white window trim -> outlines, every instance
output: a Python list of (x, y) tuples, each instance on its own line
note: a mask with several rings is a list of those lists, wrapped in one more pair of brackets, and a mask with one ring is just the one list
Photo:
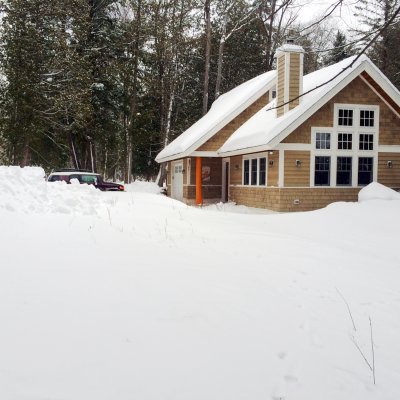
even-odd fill
[[(268, 186), (268, 168), (269, 164), (268, 159), (268, 153), (259, 153), (251, 155), (251, 154), (243, 156), (242, 161), (242, 185), (240, 186), (247, 187), (259, 187), (264, 188)], [(266, 158), (266, 170), (265, 185), (260, 185), (259, 183), (260, 167), (260, 161), (258, 161), (262, 158)], [(255, 185), (251, 184), (251, 169), (252, 163), (250, 161), (254, 159), (258, 159), (257, 166), (258, 166), (257, 171), (257, 184)], [(249, 167), (249, 180), (250, 184), (246, 185), (244, 183), (244, 166), (245, 160), (250, 160)]]
[[(311, 127), (311, 149), (310, 172), (310, 187), (335, 187), (339, 188), (354, 187), (354, 188), (363, 187), (358, 185), (358, 157), (369, 157), (373, 158), (373, 181), (376, 182), (378, 174), (379, 126), (379, 106), (372, 105), (338, 104), (334, 104), (334, 119), (333, 127)], [(315, 156), (331, 156), (330, 186), (315, 186), (314, 180), (315, 174)], [(336, 181), (337, 165), (337, 157), (352, 157), (352, 184), (347, 186), (345, 185), (337, 185)], [(343, 109), (353, 109), (353, 126), (338, 126), (338, 110)], [(331, 150), (321, 149), (316, 149), (316, 132), (331, 133)], [(359, 123), (360, 115), (360, 110), (371, 110), (375, 112), (374, 117), (374, 127), (361, 127)], [(352, 150), (338, 150), (338, 133), (348, 133), (352, 134)], [(359, 134), (374, 134), (373, 150), (359, 150)]]

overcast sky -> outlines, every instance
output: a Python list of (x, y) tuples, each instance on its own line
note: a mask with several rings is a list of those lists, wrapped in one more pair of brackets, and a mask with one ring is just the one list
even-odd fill
[[(348, 31), (355, 27), (357, 23), (356, 19), (353, 14), (354, 10), (354, 4), (357, 3), (357, 0), (345, 0), (343, 6), (335, 10), (333, 14), (333, 23), (338, 25), (338, 29)], [(331, 6), (336, 3), (336, 1), (314, 0), (308, 1), (304, 0), (304, 5), (300, 12), (300, 18), (305, 22), (315, 19), (320, 16), (327, 13)]]

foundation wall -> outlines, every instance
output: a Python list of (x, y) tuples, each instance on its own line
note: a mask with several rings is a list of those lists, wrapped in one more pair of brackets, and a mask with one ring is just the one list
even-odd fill
[(282, 212), (305, 211), (309, 211), (322, 208), (333, 202), (340, 201), (347, 201), (354, 202), (358, 200), (358, 193), (360, 188), (264, 188), (230, 186), (230, 193), (231, 200), (239, 204), (251, 207), (266, 208)]

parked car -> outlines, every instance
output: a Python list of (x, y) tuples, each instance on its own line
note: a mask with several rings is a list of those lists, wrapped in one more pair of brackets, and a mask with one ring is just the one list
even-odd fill
[(63, 169), (54, 171), (50, 174), (47, 180), (50, 182), (63, 181), (69, 184), (72, 179), (76, 179), (82, 184), (87, 184), (94, 185), (98, 189), (105, 191), (124, 191), (124, 185), (116, 183), (104, 181), (100, 174), (79, 170)]

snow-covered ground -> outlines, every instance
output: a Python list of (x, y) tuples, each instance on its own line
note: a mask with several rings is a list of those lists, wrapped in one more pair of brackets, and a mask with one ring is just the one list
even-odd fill
[[(398, 400), (400, 396), (400, 203), (399, 196), (376, 185), (363, 189), (361, 203), (337, 203), (316, 212), (272, 215), (229, 212), (231, 207), (192, 208), (158, 194), (154, 185), (139, 183), (128, 186), (126, 193), (102, 193), (88, 186), (44, 183), (41, 169), (25, 169), (0, 167), (0, 399), (11, 400), (287, 400)], [(366, 360), (372, 365), (369, 316), (372, 320), (375, 360), (376, 386)]]

